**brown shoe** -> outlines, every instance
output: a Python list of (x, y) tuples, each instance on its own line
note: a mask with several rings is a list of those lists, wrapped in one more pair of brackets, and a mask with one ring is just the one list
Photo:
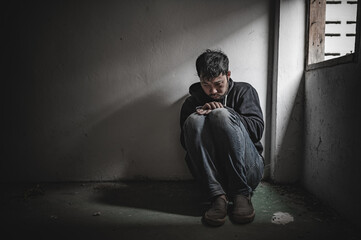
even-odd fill
[(233, 202), (233, 207), (231, 213), (231, 218), (233, 222), (242, 224), (247, 223), (249, 223), (253, 221), (255, 216), (255, 211), (252, 204), (251, 200), (251, 196), (238, 195), (234, 197)]
[(203, 217), (204, 222), (209, 225), (212, 226), (220, 226), (224, 224), (226, 220), (227, 214), (227, 208), (228, 202), (225, 196), (226, 195), (221, 195), (217, 197), (216, 197), (214, 201), (212, 203), (211, 208), (206, 211)]

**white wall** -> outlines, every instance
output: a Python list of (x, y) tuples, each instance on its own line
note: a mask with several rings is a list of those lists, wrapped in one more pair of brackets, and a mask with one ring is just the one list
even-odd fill
[(189, 179), (190, 175), (184, 161), (184, 152), (179, 143), (179, 111), (190, 84), (197, 81), (194, 63), (197, 56), (207, 48), (220, 48), (228, 54), (234, 81), (248, 81), (258, 90), (263, 108), (266, 113), (269, 22), (269, 1), (236, 0), (232, 1), (212, 0), (185, 1), (167, 0), (126, 1), (17, 1), (6, 8), (7, 40), (5, 44), (9, 66), (7, 100), (6, 109), (12, 125), (8, 129), (8, 156), (1, 163), (1, 181), (63, 181), (135, 179), (143, 178), (160, 179)]
[(276, 39), (274, 72), (273, 97), (274, 105), (272, 119), (272, 136), (270, 176), (274, 181), (284, 183), (290, 183), (298, 181), (300, 177), (303, 155), (303, 103), (304, 61), (305, 31), (305, 24), (306, 10), (305, 1), (301, 0), (281, 0), (279, 8), (278, 16), (279, 27), (275, 37)]

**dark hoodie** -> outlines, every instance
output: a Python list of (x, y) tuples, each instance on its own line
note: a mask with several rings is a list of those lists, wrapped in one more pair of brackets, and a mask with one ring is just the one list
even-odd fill
[(260, 141), (264, 130), (263, 114), (260, 105), (257, 91), (249, 84), (244, 82), (235, 82), (231, 79), (229, 79), (229, 87), (227, 92), (223, 98), (215, 100), (208, 96), (203, 90), (199, 82), (192, 85), (189, 89), (190, 96), (189, 96), (182, 105), (180, 118), (181, 134), (181, 143), (184, 149), (186, 150), (183, 133), (183, 127), (184, 123), (188, 117), (190, 115), (196, 111), (196, 107), (201, 106), (208, 102), (215, 101), (221, 102), (226, 107), (234, 109), (236, 113), (238, 113), (241, 121), (245, 127), (250, 137), (259, 153), (262, 154), (263, 150), (263, 147)]

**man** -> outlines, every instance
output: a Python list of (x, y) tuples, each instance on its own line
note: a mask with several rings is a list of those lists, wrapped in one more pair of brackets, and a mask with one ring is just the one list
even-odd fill
[(260, 142), (264, 128), (263, 116), (257, 92), (250, 84), (243, 82), (235, 82), (230, 78), (231, 74), (228, 68), (229, 64), (228, 57), (221, 51), (207, 50), (196, 59), (196, 68), (200, 81), (189, 88), (190, 95), (183, 104), (180, 117), (181, 131), (181, 142), (186, 152), (186, 161), (191, 173), (200, 185), (204, 197), (211, 202), (211, 207), (203, 214), (203, 221), (212, 226), (222, 226), (226, 220), (227, 215), (228, 201), (233, 202), (233, 206), (230, 211), (230, 219), (236, 223), (248, 223), (253, 221), (255, 213), (251, 200), (252, 193), (260, 182), (263, 174), (264, 163), (262, 155), (263, 147)]

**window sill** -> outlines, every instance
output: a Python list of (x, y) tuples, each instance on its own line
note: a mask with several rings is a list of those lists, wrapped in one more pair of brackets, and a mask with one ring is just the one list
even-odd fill
[(337, 58), (331, 59), (324, 61), (312, 64), (306, 66), (306, 71), (314, 70), (317, 69), (321, 68), (330, 67), (338, 65), (347, 63), (356, 62), (356, 57), (355, 53), (353, 53), (351, 54), (345, 55)]

